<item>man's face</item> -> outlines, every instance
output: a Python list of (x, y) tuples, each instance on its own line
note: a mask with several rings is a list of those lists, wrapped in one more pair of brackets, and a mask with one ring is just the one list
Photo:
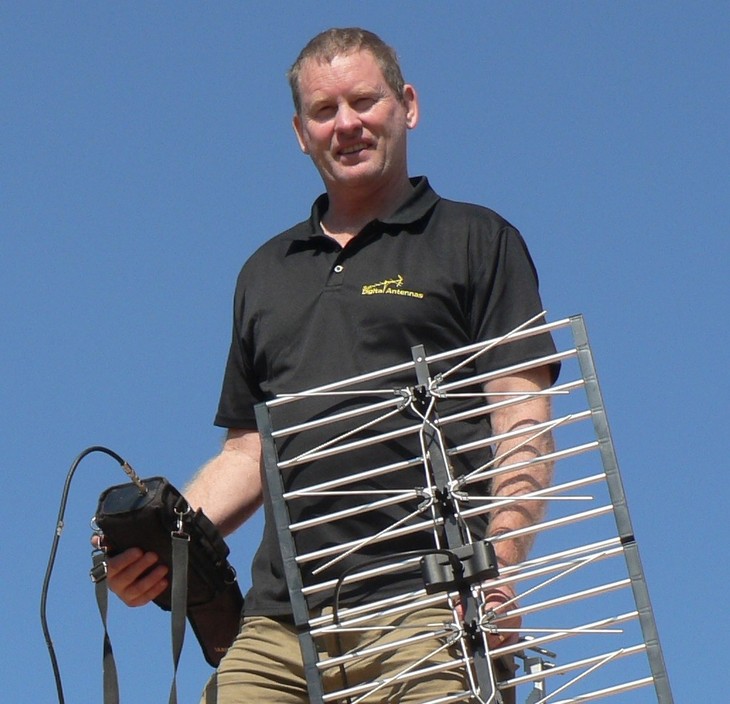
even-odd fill
[(329, 192), (342, 188), (366, 186), (373, 187), (387, 186), (407, 177), (406, 150), (406, 131), (417, 124), (418, 109), (415, 91), (406, 84), (403, 100), (399, 100), (388, 85), (376, 60), (368, 50), (336, 56), (331, 63), (308, 60), (303, 64), (299, 77), (299, 92), (301, 100), (301, 113), (294, 116), (294, 128), (302, 150), (311, 157)]

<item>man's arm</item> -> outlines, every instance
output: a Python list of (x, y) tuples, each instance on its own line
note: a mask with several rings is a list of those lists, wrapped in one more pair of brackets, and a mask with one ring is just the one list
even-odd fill
[[(495, 410), (490, 416), (493, 435), (498, 436), (528, 426), (548, 421), (551, 416), (551, 404), (549, 395), (541, 395), (513, 406)], [(503, 497), (520, 496), (549, 486), (552, 480), (552, 464), (546, 462), (498, 475), (492, 481), (492, 495)], [(497, 509), (490, 514), (489, 537), (496, 536), (535, 524), (541, 519), (544, 513), (544, 502), (532, 500), (513, 504)], [(529, 432), (518, 437), (504, 440), (495, 448), (496, 466), (511, 465), (531, 460), (551, 452), (553, 448), (551, 433), (545, 433), (525, 443), (530, 436)], [(488, 383), (486, 390), (488, 394), (507, 393), (528, 393), (547, 389), (550, 384), (549, 369), (542, 367), (519, 375), (500, 378)], [(533, 541), (530, 536), (495, 542), (495, 549), (501, 565), (513, 565), (526, 559)], [(489, 403), (495, 403), (506, 400), (508, 396), (494, 395), (489, 397)]]
[[(260, 462), (260, 439), (257, 430), (241, 430), (231, 429), (228, 433), (220, 453), (204, 466), (195, 476), (182, 493), (194, 509), (201, 508), (223, 535), (229, 535), (241, 525), (258, 509), (262, 502), (262, 482)], [(157, 554), (145, 553), (140, 548), (132, 548), (108, 560), (108, 586), (127, 606), (142, 606), (158, 596), (168, 587), (167, 567), (159, 564)]]
[[(493, 411), (490, 417), (493, 435), (498, 436), (520, 428), (548, 421), (551, 416), (550, 396), (542, 395), (517, 404)], [(529, 493), (549, 486), (552, 480), (553, 464), (547, 462), (497, 475), (492, 480), (492, 496), (511, 497)], [(544, 503), (536, 500), (511, 503), (490, 513), (489, 537), (496, 537), (537, 523), (544, 515)], [(496, 467), (528, 461), (551, 452), (553, 448), (551, 433), (545, 433), (525, 443), (530, 436), (529, 432), (516, 438), (503, 440), (495, 449)], [(488, 382), (485, 389), (491, 404), (510, 398), (499, 393), (526, 393), (544, 390), (550, 386), (550, 371), (546, 366), (517, 375), (504, 377)], [(493, 543), (500, 568), (516, 564), (526, 559), (533, 541), (529, 535), (500, 541)], [(491, 589), (488, 582), (482, 586), (489, 607), (499, 612), (498, 605), (514, 598), (514, 592), (506, 586)], [(505, 637), (490, 637), (492, 648), (518, 638), (516, 633)], [(519, 618), (500, 621), (500, 626), (512, 628), (519, 628)]]
[(187, 500), (194, 509), (201, 508), (225, 537), (233, 532), (245, 522), (260, 506), (262, 502), (261, 446), (260, 437), (257, 430), (230, 429), (220, 453), (204, 466), (194, 477), (183, 492)]

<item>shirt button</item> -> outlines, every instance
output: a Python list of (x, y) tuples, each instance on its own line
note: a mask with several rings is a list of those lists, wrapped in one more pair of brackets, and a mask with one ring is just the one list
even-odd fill
[(343, 266), (338, 264), (333, 269), (335, 273), (341, 273), (344, 269), (344, 267)]

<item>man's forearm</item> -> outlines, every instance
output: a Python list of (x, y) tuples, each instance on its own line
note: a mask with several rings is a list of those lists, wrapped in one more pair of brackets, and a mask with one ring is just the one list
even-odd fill
[(191, 505), (196, 508), (200, 507), (224, 535), (228, 535), (234, 531), (258, 509), (262, 502), (262, 483), (260, 461), (260, 441), (257, 431), (246, 431), (230, 430), (220, 453), (201, 468), (184, 490), (184, 494)]
[[(530, 462), (529, 466), (498, 474), (492, 480), (492, 495), (507, 498), (528, 494), (551, 485), (553, 470), (551, 462), (534, 463), (535, 458), (551, 453), (553, 448), (552, 435), (548, 432), (538, 433), (528, 430), (523, 434), (502, 440), (495, 448), (496, 468)], [(551, 409), (550, 396), (537, 396), (518, 404), (493, 411), (491, 418), (493, 434), (498, 436), (550, 420)], [(489, 537), (496, 537), (528, 527), (540, 521), (544, 513), (544, 502), (533, 499), (520, 502), (511, 502), (490, 512)], [(504, 393), (513, 392), (517, 395), (544, 390), (549, 386), (549, 374), (547, 369), (538, 369), (519, 376), (505, 377), (489, 384), (487, 393)], [(494, 545), (500, 566), (516, 564), (526, 559), (533, 541), (530, 535), (495, 541)], [(500, 395), (489, 398), (491, 403), (503, 401), (509, 397)]]

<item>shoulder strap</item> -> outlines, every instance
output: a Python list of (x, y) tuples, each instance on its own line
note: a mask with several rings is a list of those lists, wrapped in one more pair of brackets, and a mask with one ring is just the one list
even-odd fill
[(95, 552), (92, 558), (93, 565), (90, 574), (92, 580), (95, 584), (95, 595), (104, 630), (103, 651), (103, 697), (104, 704), (119, 704), (119, 693), (117, 671), (107, 625), (108, 596), (106, 555), (102, 552)]
[(183, 532), (172, 533), (172, 576), (171, 599), (171, 633), (173, 664), (173, 676), (170, 693), (169, 704), (177, 704), (177, 697), (176, 680), (179, 661), (183, 646), (186, 627), (189, 543), (190, 537)]
[[(180, 531), (172, 534), (172, 574), (171, 597), (171, 632), (173, 667), (173, 675), (168, 704), (177, 704), (177, 689), (176, 680), (178, 667), (184, 641), (186, 626), (189, 542), (189, 535)], [(90, 575), (95, 585), (95, 595), (104, 630), (103, 651), (103, 704), (120, 704), (117, 670), (107, 626), (108, 594), (106, 556), (103, 552), (96, 552), (92, 559), (93, 564)]]

